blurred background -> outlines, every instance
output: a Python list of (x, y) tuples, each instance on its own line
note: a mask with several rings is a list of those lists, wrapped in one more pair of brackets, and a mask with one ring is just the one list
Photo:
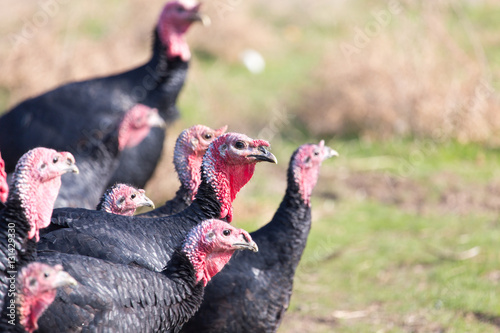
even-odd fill
[[(296, 275), (294, 294), (280, 332), (494, 332), (500, 331), (500, 217), (500, 102), (498, 93), (500, 68), (500, 2), (493, 0), (380, 1), (360, 0), (338, 0), (280, 1), (206, 0), (202, 8), (212, 19), (211, 27), (194, 26), (188, 34), (192, 55), (189, 75), (179, 101), (181, 117), (169, 131), (162, 163), (145, 191), (158, 204), (172, 197), (179, 185), (172, 166), (172, 149), (179, 131), (197, 123), (216, 128), (229, 124), (229, 130), (269, 140), (280, 165), (258, 165), (254, 178), (235, 200), (234, 224), (251, 231), (270, 221), (285, 191), (288, 159), (299, 145), (324, 139), (341, 157), (324, 163), (319, 182), (313, 194), (313, 226), (307, 247)], [(16, 1), (0, 0), (0, 113), (27, 98), (69, 82), (122, 71), (146, 62), (150, 54), (152, 32), (165, 1), (119, 0), (30, 0)]]

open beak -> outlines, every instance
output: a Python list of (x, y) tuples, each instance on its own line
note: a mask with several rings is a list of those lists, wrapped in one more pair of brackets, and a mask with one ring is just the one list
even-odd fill
[(272, 163), (277, 164), (278, 162), (276, 157), (263, 146), (258, 146), (260, 147), (254, 148), (258, 151), (257, 153), (248, 155), (248, 157), (252, 157), (256, 159), (258, 161), (263, 161)]
[(148, 125), (151, 127), (156, 127), (165, 128), (166, 126), (166, 124), (164, 120), (159, 114), (156, 108), (155, 110), (154, 108), (153, 112), (151, 112), (148, 118)]
[(68, 273), (62, 270), (57, 273), (57, 274), (55, 278), (53, 287), (56, 288), (65, 286), (69, 285), (73, 285), (73, 286), (78, 284), (76, 280)]

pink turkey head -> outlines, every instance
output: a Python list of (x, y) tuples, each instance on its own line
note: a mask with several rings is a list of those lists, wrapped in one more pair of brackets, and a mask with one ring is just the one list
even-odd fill
[(142, 104), (137, 104), (129, 110), (125, 115), (120, 125), (119, 132), (119, 150), (121, 151), (126, 148), (131, 148), (136, 146), (141, 143), (143, 139), (147, 136), (153, 127), (165, 127), (165, 122), (158, 113), (158, 110)]
[(23, 155), (17, 163), (7, 204), (17, 199), (21, 202), (21, 207), (27, 219), (31, 226), (28, 236), (30, 239), (34, 237), (38, 242), (39, 238), (39, 229), (47, 227), (50, 223), (50, 219), (55, 201), (57, 197), (61, 184), (61, 176), (65, 173), (69, 172), (78, 173), (78, 169), (75, 164), (75, 160), (72, 154), (68, 152), (58, 152), (52, 149), (42, 148), (34, 148)]
[(0, 153), (0, 199), (1, 203), (6, 201), (8, 196), (9, 188), (7, 181), (7, 174), (5, 171), (5, 164)]
[(324, 160), (334, 156), (338, 156), (338, 153), (334, 150), (324, 145), (323, 139), (318, 145), (314, 144), (306, 144), (301, 146), (297, 149), (292, 157), (290, 165), (295, 183), (298, 184), (302, 199), (306, 204), (310, 205), (310, 198), (312, 191), (316, 184), (318, 179), (320, 166)]
[(201, 181), (201, 177), (200, 170), (203, 157), (209, 146), (214, 140), (225, 132), (227, 128), (227, 126), (214, 130), (206, 126), (200, 125), (195, 125), (183, 131), (179, 136), (176, 142), (174, 153), (174, 165), (182, 185), (190, 190), (192, 199), (193, 199), (197, 192), (198, 187)]
[(128, 216), (132, 216), (135, 212), (137, 208), (145, 206), (154, 208), (154, 203), (145, 195), (145, 191), (142, 189), (138, 189), (130, 185), (124, 184), (116, 184), (105, 192), (96, 210), (102, 210), (114, 214)]
[(238, 229), (223, 221), (212, 219), (203, 222), (194, 228), (189, 232), (183, 245), (182, 250), (188, 257), (195, 268), (196, 274), (197, 282), (202, 281), (205, 286), (212, 277), (218, 273), (230, 259), (233, 253), (237, 250), (251, 250), (257, 253), (258, 249), (257, 244), (253, 241), (249, 233), (242, 229)]
[(22, 269), (17, 278), (17, 288), (18, 292), (16, 301), (20, 316), (19, 321), (26, 331), (31, 333), (38, 329), (38, 319), (54, 300), (57, 292), (57, 288), (69, 285), (77, 285), (76, 280), (67, 273), (63, 271), (63, 268), (60, 264), (53, 267), (39, 262), (33, 262)]
[(202, 165), (205, 178), (211, 185), (214, 190), (221, 205), (221, 214), (219, 218), (227, 218), (229, 222), (232, 220), (232, 203), (240, 189), (250, 180), (253, 175), (256, 163), (264, 161), (273, 163), (277, 163), (276, 157), (266, 149), (271, 145), (267, 141), (261, 140), (254, 140), (243, 134), (235, 133), (227, 133), (217, 138), (210, 146), (204, 157)]
[(162, 44), (165, 45), (168, 59), (178, 56), (184, 61), (188, 61), (190, 58), (190, 51), (185, 39), (185, 34), (191, 25), (193, 23), (198, 21), (203, 23), (204, 25), (208, 25), (210, 21), (208, 17), (199, 13), (199, 9), (201, 5), (197, 2), (192, 0), (177, 0), (168, 2), (164, 7), (158, 21), (157, 30)]

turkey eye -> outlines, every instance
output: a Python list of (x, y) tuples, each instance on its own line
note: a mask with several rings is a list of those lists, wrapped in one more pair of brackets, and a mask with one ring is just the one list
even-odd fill
[(59, 158), (58, 157), (54, 157), (53, 160), (54, 165), (56, 163), (57, 163)]
[(223, 231), (223, 235), (225, 236), (229, 236), (231, 234), (231, 230), (226, 229), (226, 230)]
[(48, 278), (49, 277), (49, 273), (45, 272), (44, 274), (44, 278)]
[(235, 143), (235, 147), (238, 149), (243, 149), (245, 146), (244, 142), (240, 141), (238, 141)]
[(185, 9), (181, 6), (179, 6), (176, 8), (177, 12), (181, 13), (185, 11)]
[(315, 156), (318, 156), (319, 154), (318, 150), (317, 152), (316, 150), (314, 153)]
[(204, 137), (207, 141), (208, 140), (212, 138), (212, 134), (208, 133), (204, 135)]
[(131, 199), (135, 199), (136, 198), (136, 194), (135, 193), (131, 195)]

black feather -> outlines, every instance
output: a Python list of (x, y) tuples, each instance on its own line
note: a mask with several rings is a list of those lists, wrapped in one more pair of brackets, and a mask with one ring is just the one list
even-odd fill
[(184, 326), (181, 332), (216, 332), (220, 333), (257, 332), (275, 332), (278, 328), (288, 307), (292, 291), (294, 275), (306, 244), (311, 225), (311, 209), (303, 200), (299, 192), (299, 187), (295, 180), (292, 164), (298, 151), (298, 149), (291, 158), (287, 176), (288, 182), (286, 193), (271, 222), (251, 234), (252, 239), (259, 245), (259, 253), (252, 253), (245, 251), (235, 253), (224, 269), (212, 279), (205, 290), (204, 300), (198, 312)]
[(77, 255), (64, 254), (55, 252), (41, 252), (38, 260), (52, 265), (61, 264), (68, 273), (78, 281), (78, 286), (60, 288), (55, 300), (38, 321), (40, 329), (36, 332), (173, 332), (177, 332), (180, 328), (194, 313), (201, 303), (203, 295), (203, 283), (196, 283), (196, 273), (192, 265), (185, 255), (179, 251), (175, 251), (165, 270), (161, 272), (154, 272), (138, 267), (116, 264), (103, 260)]
[[(183, 85), (189, 64), (178, 57), (166, 60), (165, 47), (160, 41), (155, 29), (152, 57), (146, 64), (121, 74), (66, 84), (44, 94), (24, 101), (0, 117), (0, 145), (7, 172), (12, 172), (19, 158), (30, 149), (40, 146), (72, 152), (80, 166), (80, 150), (83, 141), (91, 137), (105, 137), (109, 127), (115, 128), (125, 113), (138, 103), (158, 109), (160, 114), (168, 124), (178, 117), (178, 111), (175, 106), (177, 97)], [(162, 152), (165, 135), (165, 129), (153, 128), (147, 137), (136, 147), (125, 149), (122, 153), (114, 176), (109, 179), (110, 175), (96, 183), (90, 184), (89, 188), (95, 185), (103, 186), (103, 189), (117, 182), (131, 184), (137, 187), (143, 188), (155, 169)], [(94, 208), (96, 202), (87, 208)], [(148, 85), (143, 84), (147, 79)]]
[(65, 253), (78, 254), (103, 259), (122, 264), (134, 264), (157, 272), (162, 270), (170, 259), (174, 249), (192, 228), (207, 219), (216, 218), (220, 216), (221, 205), (213, 189), (206, 181), (202, 180), (197, 196), (191, 205), (180, 213), (171, 216), (158, 218), (143, 218), (139, 216), (122, 216), (99, 211), (66, 208), (54, 209), (51, 226), (41, 233), (42, 237), (38, 245), (38, 250), (51, 250)]

